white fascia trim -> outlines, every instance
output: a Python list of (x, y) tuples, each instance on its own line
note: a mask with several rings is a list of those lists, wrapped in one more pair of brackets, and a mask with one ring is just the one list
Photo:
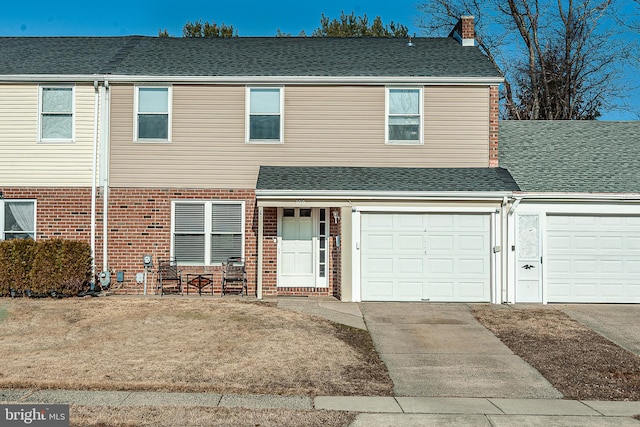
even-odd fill
[(249, 76), (124, 76), (110, 75), (109, 80), (113, 82), (158, 82), (211, 84), (232, 83), (247, 85), (262, 84), (276, 85), (281, 84), (360, 84), (364, 85), (399, 84), (459, 85), (492, 85), (501, 84), (505, 79), (501, 77), (440, 77), (420, 76), (414, 77), (408, 76), (404, 77), (376, 76)]
[(256, 199), (317, 199), (336, 198), (352, 200), (369, 199), (386, 199), (390, 200), (409, 199), (422, 199), (455, 200), (463, 201), (472, 200), (481, 200), (502, 201), (504, 197), (511, 197), (512, 192), (428, 192), (390, 191), (384, 192), (362, 191), (293, 191), (271, 190), (256, 190)]
[(92, 82), (97, 81), (102, 82), (108, 79), (108, 75), (99, 74), (85, 75), (76, 75), (74, 74), (64, 75), (32, 74), (25, 74), (21, 75), (0, 75), (0, 83), (5, 82), (41, 82), (45, 83), (54, 82), (62, 83), (66, 82), (70, 83), (81, 82)]
[(513, 197), (517, 200), (542, 201), (549, 200), (558, 201), (562, 201), (564, 200), (573, 202), (578, 201), (583, 201), (587, 202), (592, 201), (615, 201), (636, 202), (640, 202), (640, 193), (551, 193), (538, 192), (524, 193), (513, 192)]
[(7, 82), (92, 82), (97, 80), (101, 82), (106, 80), (119, 83), (179, 83), (218, 84), (231, 83), (247, 85), (258, 84), (268, 84), (275, 85), (282, 84), (299, 85), (314, 84), (348, 84), (371, 85), (391, 84), (426, 85), (476, 85), (480, 86), (493, 85), (498, 85), (504, 82), (504, 77), (440, 77), (420, 76), (416, 77), (388, 76), (277, 76), (158, 76), (104, 75), (45, 75), (28, 74), (24, 75), (8, 75), (0, 76), (0, 83)]
[(498, 207), (480, 207), (462, 206), (458, 207), (448, 206), (432, 206), (410, 207), (405, 206), (401, 207), (397, 206), (356, 206), (352, 208), (352, 212), (389, 212), (412, 213), (472, 213), (495, 214)]

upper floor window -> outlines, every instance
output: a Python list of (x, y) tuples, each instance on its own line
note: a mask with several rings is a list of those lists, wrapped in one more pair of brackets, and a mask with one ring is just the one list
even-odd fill
[(423, 140), (422, 135), (423, 124), (422, 105), (422, 90), (417, 88), (392, 88), (387, 90), (387, 115), (386, 138), (387, 143), (421, 144)]
[(247, 142), (283, 142), (283, 122), (282, 118), (283, 102), (283, 89), (276, 87), (247, 88)]
[(171, 127), (171, 87), (136, 87), (136, 140), (170, 141)]
[(40, 86), (39, 106), (40, 108), (39, 141), (65, 142), (72, 142), (74, 138), (74, 86)]
[(35, 201), (0, 200), (0, 231), (0, 240), (6, 240), (20, 238), (35, 238)]
[(231, 257), (243, 258), (244, 238), (244, 202), (212, 201), (181, 201), (174, 203), (173, 216), (173, 250), (172, 255), (181, 265), (204, 265), (219, 264)]

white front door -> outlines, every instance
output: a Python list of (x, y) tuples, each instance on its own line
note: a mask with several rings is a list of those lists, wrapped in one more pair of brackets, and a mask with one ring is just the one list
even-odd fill
[(301, 208), (284, 208), (280, 210), (278, 261), (278, 287), (326, 287), (327, 265), (328, 256), (327, 249), (328, 227), (327, 213), (325, 209)]
[(516, 292), (515, 296), (516, 302), (522, 303), (525, 302), (542, 302), (542, 269), (540, 247), (540, 218), (538, 214), (523, 214), (517, 216), (516, 229), (516, 234), (517, 238), (516, 245)]

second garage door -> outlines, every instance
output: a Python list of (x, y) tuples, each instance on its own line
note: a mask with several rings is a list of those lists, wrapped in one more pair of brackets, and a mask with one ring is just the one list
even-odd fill
[(364, 213), (361, 219), (361, 281), (362, 299), (366, 301), (424, 301), (488, 302), (490, 298), (490, 214), (420, 214), (398, 213)]
[(548, 215), (547, 220), (547, 285), (549, 302), (580, 302), (640, 303), (640, 217), (632, 216)]

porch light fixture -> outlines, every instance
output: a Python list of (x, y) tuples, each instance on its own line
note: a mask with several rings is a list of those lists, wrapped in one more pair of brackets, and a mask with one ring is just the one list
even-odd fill
[(337, 224), (338, 223), (340, 219), (339, 212), (337, 210), (333, 210), (335, 211), (332, 211), (332, 215), (335, 223)]

